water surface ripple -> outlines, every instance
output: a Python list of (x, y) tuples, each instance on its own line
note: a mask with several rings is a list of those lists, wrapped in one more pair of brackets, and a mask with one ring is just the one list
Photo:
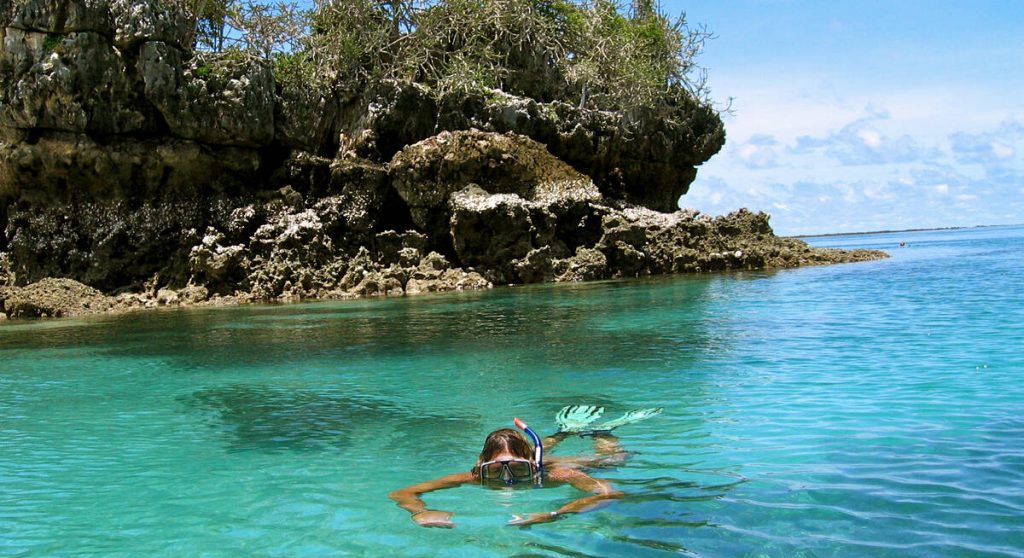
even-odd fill
[[(725, 556), (1024, 556), (1024, 327), (1024, 227), (998, 228), (818, 238), (816, 245), (888, 249), (890, 260), (828, 267), (524, 288), (392, 300), (160, 312), (69, 321), (0, 324), (0, 556)], [(575, 495), (571, 489), (497, 491), (468, 486), (427, 496), (429, 506), (456, 512), (456, 530), (419, 529), (385, 495), (406, 484), (470, 468), (486, 433), (520, 416), (547, 432), (560, 406), (583, 401), (606, 405), (609, 417), (634, 407), (663, 406), (665, 414), (618, 431), (633, 457), (620, 467), (592, 471), (627, 492), (625, 498), (601, 510), (526, 530), (503, 525), (514, 514), (552, 509)], [(590, 452), (586, 440), (570, 438), (558, 452)]]

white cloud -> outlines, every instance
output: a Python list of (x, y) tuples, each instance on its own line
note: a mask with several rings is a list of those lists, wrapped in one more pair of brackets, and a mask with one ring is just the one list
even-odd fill
[[(850, 82), (837, 81), (817, 73), (804, 75), (787, 75), (785, 80), (755, 79), (748, 73), (729, 74), (729, 68), (717, 68), (712, 71), (711, 79), (716, 97), (734, 96), (734, 114), (724, 116), (729, 136), (745, 138), (758, 134), (770, 134), (784, 144), (803, 136), (822, 137), (868, 114), (885, 115), (886, 129), (882, 131), (890, 135), (910, 135), (927, 144), (937, 143), (955, 129), (975, 133), (994, 128), (1009, 117), (1022, 118), (1021, 105), (1003, 92), (983, 89), (972, 83), (907, 85), (885, 92), (882, 98), (876, 87), (861, 79)], [(965, 110), (964, 99), (972, 99), (970, 110)]]
[(882, 135), (876, 130), (872, 128), (864, 128), (856, 132), (857, 137), (869, 148), (879, 148), (882, 144)]
[(891, 191), (884, 185), (874, 184), (876, 185), (871, 185), (864, 188), (864, 196), (870, 200), (876, 200), (889, 201), (897, 198), (896, 194)]
[(843, 193), (842, 199), (845, 203), (849, 205), (855, 204), (859, 202), (859, 197), (856, 190), (853, 187), (845, 186), (841, 189)]
[[(702, 167), (691, 192), (701, 193), (697, 209), (715, 208), (725, 212), (739, 207), (776, 212), (771, 225), (782, 234), (789, 234), (1005, 223), (1024, 220), (1024, 107), (1012, 92), (1024, 90), (1024, 76), (1012, 63), (1020, 58), (1019, 26), (986, 25), (963, 35), (966, 40), (949, 42), (932, 22), (938, 14), (943, 24), (950, 23), (950, 10), (896, 10), (908, 19), (877, 25), (877, 16), (858, 8), (815, 10), (813, 21), (804, 21), (802, 34), (774, 33), (785, 26), (770, 26), (764, 18), (734, 18), (731, 10), (708, 3), (698, 11), (710, 11), (722, 20), (716, 28), (722, 37), (708, 45), (710, 80), (716, 98), (735, 97), (735, 113), (725, 117), (730, 146)], [(766, 11), (790, 22), (801, 15), (801, 10), (780, 9), (779, 3), (752, 2), (747, 8)], [(956, 13), (972, 16), (948, 28), (962, 30), (987, 8), (966, 7)], [(724, 48), (725, 56), (715, 60), (715, 51)], [(765, 39), (779, 40), (772, 49)], [(711, 183), (716, 194), (711, 206)]]
[(967, 164), (994, 165), (1004, 165), (1012, 162), (1019, 149), (1024, 149), (1024, 124), (1016, 120), (1011, 119), (1003, 122), (998, 128), (980, 133), (974, 134), (963, 132), (957, 132), (949, 135), (950, 148), (957, 161)]
[(774, 146), (779, 143), (774, 137), (763, 134), (756, 134), (750, 137), (746, 142), (741, 143), (732, 150), (745, 166), (752, 169), (764, 169), (776, 167), (778, 157)]
[(869, 106), (867, 115), (846, 124), (838, 130), (831, 130), (820, 136), (802, 136), (797, 138), (794, 144), (789, 149), (791, 154), (801, 154), (820, 153), (832, 158), (847, 166), (882, 165), (909, 163), (934, 157), (936, 153), (935, 149), (921, 147), (916, 139), (906, 134), (895, 136), (884, 133), (880, 128), (880, 124), (889, 119), (889, 113)]
[(998, 158), (1003, 159), (1007, 159), (1013, 157), (1015, 151), (1013, 147), (1009, 145), (997, 141), (992, 143), (991, 148), (994, 155)]
[[(1021, 222), (1024, 210), (1024, 117), (1009, 113), (986, 128), (973, 123), (970, 128), (934, 134), (934, 129), (918, 127), (919, 122), (906, 122), (887, 102), (885, 111), (880, 104), (864, 104), (859, 111), (838, 110), (823, 121), (827, 126), (777, 111), (770, 113), (778, 125), (772, 127), (767, 119), (761, 120), (767, 127), (743, 136), (729, 128), (731, 147), (701, 167), (696, 184), (681, 202), (706, 213), (724, 214), (741, 207), (774, 213), (771, 226), (780, 234), (790, 235), (906, 228), (919, 228)], [(792, 134), (794, 119), (810, 133)], [(937, 121), (951, 123), (944, 115), (932, 115), (929, 126)]]

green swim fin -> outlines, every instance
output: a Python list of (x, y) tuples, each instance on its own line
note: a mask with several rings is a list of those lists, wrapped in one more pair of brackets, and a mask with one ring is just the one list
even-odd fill
[(627, 412), (619, 418), (596, 425), (582, 432), (579, 432), (581, 436), (609, 433), (616, 428), (644, 420), (662, 413), (663, 408), (657, 408), (637, 409)]
[(567, 433), (578, 433), (584, 430), (590, 424), (599, 418), (604, 411), (604, 407), (600, 407), (591, 405), (570, 405), (561, 409), (556, 416), (555, 420), (560, 432)]

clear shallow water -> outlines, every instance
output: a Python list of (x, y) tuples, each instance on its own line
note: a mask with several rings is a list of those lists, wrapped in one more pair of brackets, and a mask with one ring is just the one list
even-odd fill
[[(496, 290), (487, 293), (341, 303), (141, 313), (113, 318), (0, 325), (0, 556), (439, 556), (1024, 556), (1024, 235), (1024, 227), (815, 238), (815, 245), (885, 248), (894, 256), (887, 261), (794, 270)], [(456, 512), (456, 530), (419, 529), (385, 496), (391, 489), (471, 467), (486, 433), (518, 416), (547, 432), (562, 404), (603, 403), (610, 418), (632, 407), (664, 406), (664, 415), (617, 431), (634, 456), (625, 466), (595, 472), (629, 494), (608, 508), (524, 530), (503, 525), (514, 513), (550, 510), (575, 495), (571, 489), (496, 491), (467, 486), (426, 496), (427, 505)], [(558, 449), (563, 454), (587, 451), (586, 442), (574, 438)]]

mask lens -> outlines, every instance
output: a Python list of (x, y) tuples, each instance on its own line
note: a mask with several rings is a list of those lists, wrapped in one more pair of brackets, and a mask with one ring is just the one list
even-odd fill
[(532, 475), (532, 468), (528, 462), (512, 462), (507, 464), (513, 477), (518, 478), (524, 478)]
[(480, 467), (480, 474), (483, 479), (493, 479), (514, 480), (525, 479), (533, 476), (533, 468), (531, 462), (524, 460), (509, 460), (507, 461), (496, 461), (483, 463)]
[(481, 472), (484, 478), (495, 479), (501, 477), (504, 466), (503, 462), (490, 462), (482, 465)]

